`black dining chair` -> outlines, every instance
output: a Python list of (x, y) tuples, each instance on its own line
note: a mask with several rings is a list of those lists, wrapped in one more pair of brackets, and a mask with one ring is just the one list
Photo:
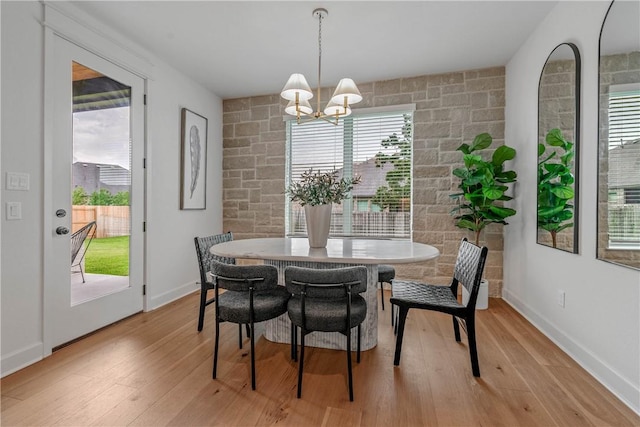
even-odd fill
[[(211, 272), (215, 296), (215, 317), (216, 321), (213, 369), (213, 379), (217, 377), (217, 368), (220, 327), (220, 322), (229, 322), (248, 325), (250, 330), (251, 376), (252, 389), (255, 390), (255, 323), (275, 318), (287, 312), (287, 303), (291, 295), (284, 286), (278, 285), (278, 272), (276, 267), (267, 265), (240, 265), (226, 264), (212, 259), (211, 264)], [(219, 293), (222, 288), (225, 292)]]
[[(481, 248), (469, 242), (464, 238), (461, 243), (454, 268), (452, 283), (448, 286), (441, 286), (401, 280), (394, 281), (392, 292), (391, 303), (399, 308), (398, 327), (394, 360), (394, 365), (399, 366), (406, 319), (410, 308), (436, 311), (451, 315), (453, 319), (454, 332), (456, 341), (461, 342), (459, 324), (461, 322), (467, 333), (473, 376), (480, 377), (480, 372), (476, 345), (475, 322), (475, 307), (478, 293), (488, 251), (486, 247)], [(459, 303), (457, 297), (459, 284), (463, 285), (469, 292), (470, 296), (466, 306)]]
[[(229, 232), (220, 234), (203, 237), (196, 237), (194, 238), (200, 274), (200, 283), (201, 287), (200, 294), (200, 300), (198, 322), (198, 332), (202, 331), (204, 324), (205, 308), (214, 302), (214, 297), (207, 299), (208, 291), (214, 289), (213, 282), (206, 276), (211, 269), (210, 264), (213, 259), (228, 264), (236, 264), (235, 258), (218, 256), (211, 253), (210, 250), (212, 246), (233, 240), (233, 232)], [(238, 343), (240, 350), (242, 347), (242, 325), (238, 325)], [(248, 324), (246, 327), (246, 336), (249, 338), (250, 333)]]
[(231, 232), (213, 235), (203, 237), (195, 237), (194, 240), (198, 262), (200, 275), (200, 283), (201, 287), (198, 325), (198, 332), (202, 331), (204, 324), (204, 320), (205, 308), (214, 302), (214, 298), (207, 299), (208, 290), (213, 290), (213, 283), (208, 279), (207, 274), (211, 269), (210, 264), (212, 260), (215, 260), (229, 264), (236, 264), (235, 258), (222, 257), (215, 255), (210, 252), (211, 247), (217, 244), (234, 240)]
[(361, 325), (367, 315), (367, 305), (365, 299), (358, 294), (366, 291), (367, 285), (367, 268), (362, 266), (327, 269), (316, 269), (290, 266), (285, 269), (285, 284), (291, 296), (288, 305), (288, 314), (292, 324), (292, 358), (297, 361), (297, 328), (301, 329), (300, 338), (301, 344), (299, 365), (297, 398), (301, 398), (304, 360), (305, 336), (313, 331), (330, 332), (338, 332), (346, 336), (347, 346), (347, 359), (349, 394), (350, 401), (353, 401), (353, 391), (351, 349), (351, 329), (357, 326), (357, 362), (360, 363), (361, 335)]

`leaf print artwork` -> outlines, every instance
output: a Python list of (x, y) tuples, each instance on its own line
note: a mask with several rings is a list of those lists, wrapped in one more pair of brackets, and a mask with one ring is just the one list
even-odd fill
[(181, 146), (180, 161), (180, 209), (206, 209), (207, 143), (207, 119), (183, 107), (181, 113), (181, 135), (180, 142)]
[(193, 198), (194, 191), (197, 186), (197, 182), (199, 174), (200, 165), (201, 149), (199, 131), (197, 126), (193, 125), (190, 129), (190, 143), (191, 165), (191, 177), (190, 194), (190, 198)]

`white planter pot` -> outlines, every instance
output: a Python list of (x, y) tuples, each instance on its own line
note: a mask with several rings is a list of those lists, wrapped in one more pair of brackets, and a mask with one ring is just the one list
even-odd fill
[[(483, 310), (488, 308), (488, 297), (489, 283), (486, 279), (482, 279), (480, 285), (476, 302), (476, 310)], [(469, 294), (467, 290), (464, 286), (461, 286), (462, 290), (462, 304), (466, 306), (468, 302), (469, 298)]]
[(332, 204), (326, 204), (313, 206), (307, 205), (304, 206), (309, 246), (312, 248), (326, 248), (330, 227)]

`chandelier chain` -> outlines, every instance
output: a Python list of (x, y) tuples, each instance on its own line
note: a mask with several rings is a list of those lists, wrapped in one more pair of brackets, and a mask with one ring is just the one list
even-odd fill
[(318, 14), (319, 25), (318, 38), (318, 71), (317, 104), (317, 110), (315, 111), (320, 111), (321, 103), (320, 97), (321, 83), (321, 68), (322, 46), (322, 25), (323, 15), (320, 11)]

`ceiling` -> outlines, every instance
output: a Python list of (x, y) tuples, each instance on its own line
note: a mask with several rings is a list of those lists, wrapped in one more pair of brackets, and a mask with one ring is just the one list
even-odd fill
[(312, 88), (317, 86), (318, 72), (318, 20), (311, 15), (316, 7), (326, 7), (329, 16), (322, 22), (322, 86), (335, 86), (341, 77), (351, 77), (358, 83), (505, 65), (530, 34), (558, 2), (554, 1), (513, 1), (252, 1), (74, 1), (76, 6), (119, 32), (224, 99), (279, 93), (291, 73), (304, 73)]

